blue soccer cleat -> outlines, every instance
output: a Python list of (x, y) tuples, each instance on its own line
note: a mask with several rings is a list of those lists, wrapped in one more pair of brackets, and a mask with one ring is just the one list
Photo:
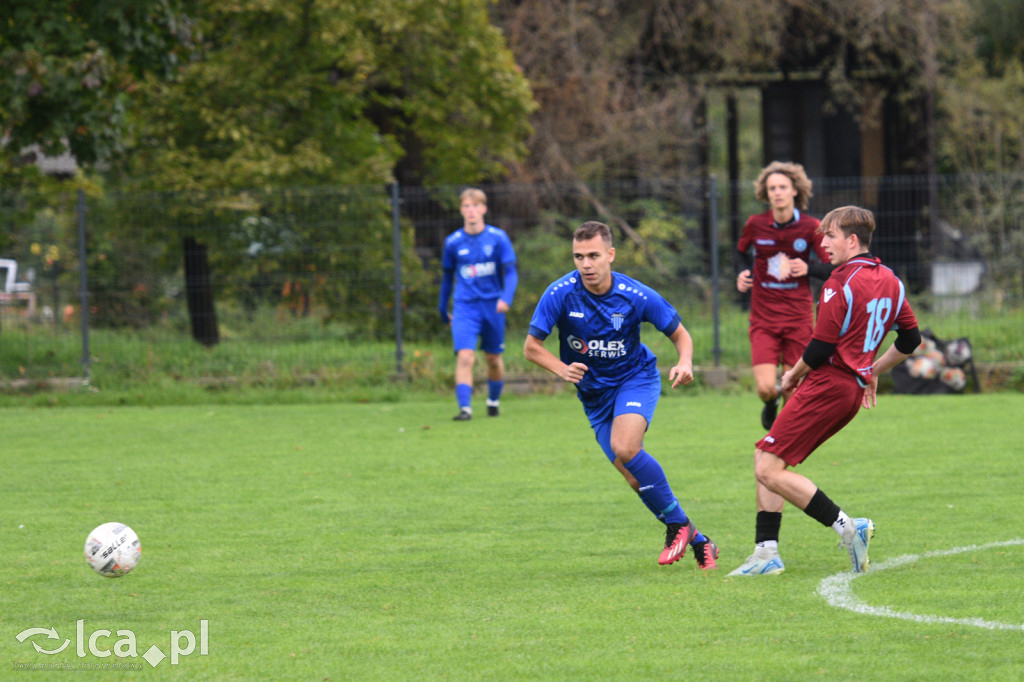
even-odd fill
[(776, 550), (759, 547), (755, 551), (746, 561), (744, 564), (727, 575), (732, 576), (748, 576), (771, 575), (782, 573), (785, 569), (784, 565)]
[(874, 534), (875, 529), (871, 519), (861, 518), (852, 519), (854, 531), (849, 538), (844, 538), (842, 544), (848, 549), (853, 572), (858, 573), (866, 571), (869, 564), (868, 551), (869, 543)]

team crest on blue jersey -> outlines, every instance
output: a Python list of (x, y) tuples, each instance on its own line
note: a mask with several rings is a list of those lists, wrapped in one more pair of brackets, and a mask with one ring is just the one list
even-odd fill
[(490, 257), (493, 253), (494, 248), (492, 244), (488, 244), (483, 247), (483, 249), (486, 257)]
[(613, 313), (611, 317), (611, 321), (614, 329), (619, 332), (624, 321), (624, 315), (620, 313)]
[(807, 242), (804, 238), (799, 238), (794, 241), (793, 246), (794, 250), (800, 252), (807, 250), (808, 246)]

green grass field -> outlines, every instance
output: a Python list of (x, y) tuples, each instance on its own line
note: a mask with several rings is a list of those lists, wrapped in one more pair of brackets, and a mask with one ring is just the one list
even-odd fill
[[(878, 529), (870, 550), (874, 570), (848, 581), (849, 562), (834, 533), (787, 506), (780, 548), (788, 570), (780, 576), (750, 579), (725, 576), (752, 551), (754, 516), (752, 451), (759, 432), (756, 396), (683, 390), (663, 398), (645, 445), (662, 463), (687, 513), (721, 546), (720, 571), (703, 574), (690, 556), (670, 567), (656, 565), (665, 533), (599, 452), (575, 398), (568, 394), (505, 398), (502, 418), (452, 423), (452, 399), (410, 398), (391, 403), (0, 409), (4, 469), (0, 526), (3, 588), (0, 592), (0, 679), (43, 679), (26, 671), (45, 665), (95, 669), (114, 664), (137, 666), (100, 679), (511, 680), (1018, 680), (1024, 678), (1024, 544), (1006, 544), (1023, 538), (1022, 432), (1024, 397), (1018, 393), (930, 397), (886, 396), (799, 467), (853, 516), (872, 516)], [(90, 571), (82, 555), (86, 535), (94, 526), (113, 519), (130, 524), (143, 540), (143, 562), (128, 576), (109, 580)], [(200, 633), (206, 620), (208, 653), (193, 652), (152, 666), (141, 656), (154, 645), (166, 656)], [(130, 631), (139, 657), (95, 656), (76, 633), (76, 622), (100, 652), (127, 651)], [(56, 630), (58, 637), (16, 636), (33, 627)]]

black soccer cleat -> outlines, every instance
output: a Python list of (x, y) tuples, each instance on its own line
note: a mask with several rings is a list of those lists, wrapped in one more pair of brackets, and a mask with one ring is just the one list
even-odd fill
[(453, 417), (453, 420), (458, 421), (467, 421), (472, 419), (472, 415), (471, 411), (466, 409), (462, 409), (458, 414)]
[(487, 406), (487, 415), (490, 417), (495, 417), (499, 416), (499, 407), (495, 405), (496, 406)]
[(697, 543), (693, 546), (694, 554), (696, 560), (700, 568), (705, 571), (718, 569), (716, 561), (719, 555), (719, 549), (715, 543), (709, 538), (705, 542)]

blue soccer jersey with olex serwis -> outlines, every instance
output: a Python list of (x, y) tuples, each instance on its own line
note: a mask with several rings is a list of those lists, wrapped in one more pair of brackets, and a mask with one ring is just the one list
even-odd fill
[(516, 257), (508, 235), (504, 230), (487, 224), (483, 231), (477, 234), (468, 234), (461, 228), (450, 234), (445, 241), (441, 267), (455, 272), (454, 302), (458, 302), (497, 299), (503, 294), (505, 285), (504, 266), (515, 263)]
[(620, 385), (623, 380), (642, 370), (656, 367), (656, 357), (640, 340), (641, 323), (648, 322), (664, 334), (671, 335), (681, 322), (678, 313), (658, 292), (638, 281), (617, 272), (612, 272), (612, 287), (604, 295), (595, 295), (587, 290), (575, 270), (552, 283), (539, 301), (530, 324), (529, 334), (543, 341), (557, 325), (559, 331), (560, 359), (567, 364), (579, 361), (589, 368), (576, 388), (584, 394)]

